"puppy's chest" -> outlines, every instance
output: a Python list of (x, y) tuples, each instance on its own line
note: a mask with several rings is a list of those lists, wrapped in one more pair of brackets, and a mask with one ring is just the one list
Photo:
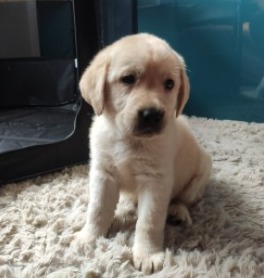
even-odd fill
[(117, 144), (114, 148), (113, 155), (113, 159), (117, 173), (121, 186), (125, 189), (134, 189), (142, 183), (148, 180), (155, 179), (160, 173), (162, 168), (160, 164), (161, 160), (157, 158), (155, 154), (150, 152), (148, 149), (140, 148), (133, 148), (128, 146), (124, 144)]

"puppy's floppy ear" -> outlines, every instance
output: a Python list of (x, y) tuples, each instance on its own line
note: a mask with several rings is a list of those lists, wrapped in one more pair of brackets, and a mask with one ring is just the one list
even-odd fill
[(102, 114), (104, 108), (105, 94), (106, 81), (108, 68), (108, 59), (106, 54), (102, 51), (97, 55), (83, 74), (79, 83), (79, 86), (83, 99), (93, 107), (95, 114), (100, 115)]
[(182, 112), (187, 102), (189, 97), (190, 87), (189, 81), (186, 73), (184, 60), (182, 58), (183, 66), (180, 71), (180, 86), (177, 98), (176, 111), (176, 117), (178, 117)]

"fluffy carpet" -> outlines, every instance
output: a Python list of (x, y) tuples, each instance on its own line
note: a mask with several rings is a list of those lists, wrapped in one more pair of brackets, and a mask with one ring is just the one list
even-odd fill
[[(264, 124), (260, 124), (190, 118), (191, 125), (199, 141), (213, 156), (213, 174), (203, 200), (191, 210), (194, 225), (190, 227), (166, 225), (165, 238), (166, 257), (163, 271), (150, 277), (246, 277), (264, 277)], [(99, 238), (96, 247), (85, 255), (79, 254), (69, 247), (74, 235), (84, 224), (88, 193), (87, 188), (87, 165), (75, 167), (15, 184), (10, 184), (0, 187), (0, 277), (46, 277), (50, 278), (67, 277), (144, 277), (141, 273), (135, 270), (132, 264), (131, 248), (133, 241), (135, 220), (132, 214), (129, 225), (123, 225), (119, 222), (115, 222), (108, 238)], [(122, 212), (122, 203), (119, 207), (119, 213)]]

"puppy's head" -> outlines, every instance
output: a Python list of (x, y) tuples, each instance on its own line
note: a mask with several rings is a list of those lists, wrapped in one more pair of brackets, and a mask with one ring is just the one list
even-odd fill
[(119, 40), (98, 53), (84, 73), (80, 82), (80, 89), (83, 97), (93, 108), (96, 114), (105, 116), (115, 124), (117, 129), (121, 132), (131, 136), (145, 136), (149, 137), (162, 133), (163, 130), (173, 118), (180, 115), (189, 97), (189, 84), (185, 69), (185, 64), (183, 58), (177, 53), (164, 41), (152, 35), (146, 34), (138, 34), (125, 37)]

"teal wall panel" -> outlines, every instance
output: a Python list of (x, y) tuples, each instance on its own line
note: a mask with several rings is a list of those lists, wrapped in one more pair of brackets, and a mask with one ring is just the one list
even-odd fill
[(264, 5), (262, 0), (155, 0), (138, 0), (138, 31), (155, 34), (167, 40), (185, 59), (191, 84), (191, 97), (185, 110), (185, 114), (222, 119), (227, 119), (260, 122), (264, 122)]

